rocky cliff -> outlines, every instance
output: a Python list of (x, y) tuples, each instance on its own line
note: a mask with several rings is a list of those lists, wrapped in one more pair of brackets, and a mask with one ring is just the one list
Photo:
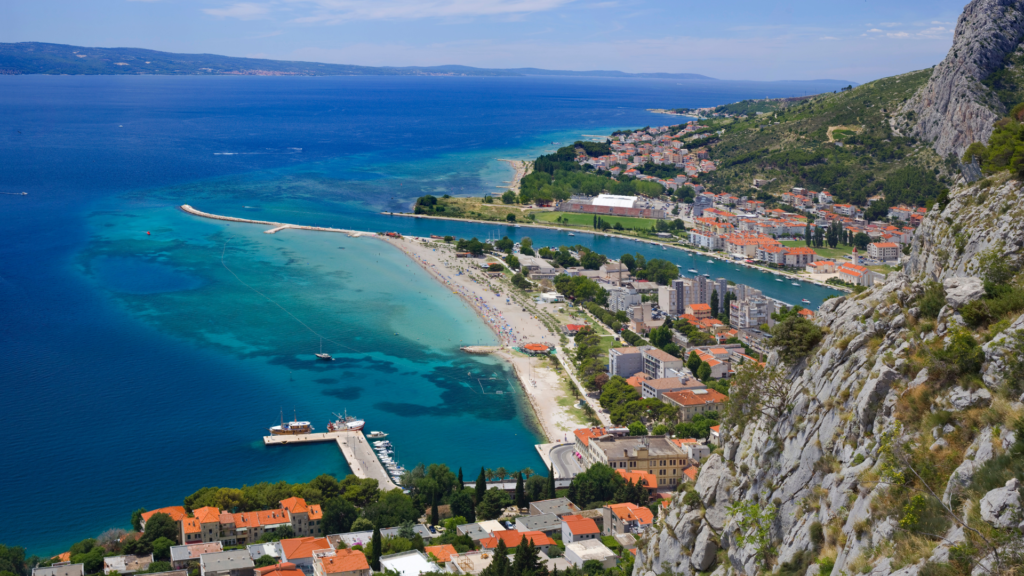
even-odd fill
[(895, 127), (906, 133), (911, 133), (931, 143), (941, 157), (952, 153), (959, 156), (969, 144), (975, 141), (987, 142), (995, 120), (1007, 113), (1006, 108), (994, 92), (982, 82), (1006, 66), (1008, 57), (1018, 50), (1024, 35), (1024, 0), (972, 0), (957, 21), (953, 44), (945, 59), (935, 67), (929, 82), (902, 107)]
[[(788, 369), (785, 408), (726, 431), (722, 444), (702, 466), (696, 483), (677, 492), (641, 542), (633, 576), (713, 572), (716, 576), (766, 574), (833, 574), (1014, 574), (1024, 562), (1023, 524), (1017, 480), (1007, 451), (1021, 449), (1013, 430), (1024, 412), (1019, 386), (1006, 380), (1016, 353), (1014, 335), (1024, 328), (1021, 305), (985, 326), (966, 328), (965, 316), (987, 295), (979, 276), (995, 261), (1015, 275), (1024, 257), (1024, 182), (989, 180), (985, 185), (954, 188), (944, 209), (931, 211), (916, 237), (905, 269), (869, 291), (825, 301), (814, 320), (825, 330), (825, 338), (810, 355)], [(977, 363), (958, 376), (953, 359), (966, 334), (972, 339), (964, 349)], [(904, 454), (906, 480), (898, 483), (890, 476), (896, 452)], [(729, 509), (737, 503), (754, 503), (744, 512)]]

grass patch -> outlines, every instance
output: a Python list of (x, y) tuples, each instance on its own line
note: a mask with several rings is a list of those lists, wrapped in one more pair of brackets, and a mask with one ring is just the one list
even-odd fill
[[(563, 222), (563, 225), (593, 228), (594, 215), (590, 214), (544, 211), (535, 212), (536, 222), (541, 223), (555, 223), (557, 218), (567, 219), (568, 223)], [(649, 229), (658, 221), (654, 219), (610, 216), (601, 216), (602, 220), (614, 227), (617, 223), (622, 225), (626, 229), (638, 228)]]
[[(845, 255), (852, 253), (852, 246), (845, 246), (839, 245), (835, 248), (821, 247), (822, 248), (814, 247), (815, 252), (821, 257), (831, 259), (842, 260)], [(781, 241), (781, 245), (792, 247), (807, 247), (806, 242), (802, 240), (789, 241)]]

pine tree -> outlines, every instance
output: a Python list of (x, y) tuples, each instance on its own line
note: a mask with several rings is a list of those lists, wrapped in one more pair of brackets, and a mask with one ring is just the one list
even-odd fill
[(482, 502), (487, 489), (486, 486), (486, 478), (483, 466), (482, 468), (476, 482), (475, 489), (475, 504), (478, 505)]
[(437, 526), (439, 523), (439, 519), (438, 500), (436, 490), (432, 493), (432, 502), (431, 511), (430, 522), (432, 526)]
[(380, 571), (380, 564), (379, 559), (381, 555), (382, 543), (382, 538), (379, 526), (375, 525), (372, 535), (372, 548), (370, 560), (370, 566), (375, 571)]
[(493, 554), (492, 562), (481, 572), (481, 576), (512, 576), (510, 564), (508, 557), (507, 547), (502, 539), (499, 539)]
[(515, 498), (516, 506), (521, 509), (526, 507), (528, 503), (525, 495), (522, 472), (516, 474), (517, 480), (515, 490)]
[(547, 494), (548, 499), (552, 499), (556, 497), (555, 477), (553, 470), (553, 463), (549, 468)]

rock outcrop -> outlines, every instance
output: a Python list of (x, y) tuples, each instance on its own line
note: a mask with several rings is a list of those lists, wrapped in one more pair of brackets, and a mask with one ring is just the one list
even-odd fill
[[(819, 309), (815, 319), (826, 336), (813, 353), (789, 369), (787, 407), (783, 414), (756, 417), (741, 429), (723, 431), (722, 447), (705, 462), (693, 487), (698, 499), (677, 494), (641, 542), (633, 576), (687, 574), (710, 570), (717, 576), (766, 574), (754, 543), (740, 544), (740, 524), (728, 508), (736, 502), (751, 501), (778, 509), (769, 527), (775, 553), (772, 567), (787, 566), (786, 573), (817, 574), (813, 561), (825, 549), (836, 558), (832, 573), (916, 576), (927, 562), (947, 562), (954, 546), (965, 539), (963, 528), (951, 522), (941, 529), (947, 536), (931, 540), (932, 547), (909, 564), (891, 545), (901, 534), (902, 507), (886, 511), (887, 484), (879, 478), (882, 460), (878, 439), (894, 432), (905, 403), (928, 399), (922, 410), (953, 415), (951, 420), (916, 431), (919, 415), (906, 422), (897, 443), (909, 450), (920, 446), (947, 466), (943, 481), (932, 488), (946, 507), (968, 509), (1001, 527), (1020, 515), (1020, 501), (1009, 485), (987, 493), (984, 503), (971, 489), (973, 479), (987, 463), (1009, 451), (1015, 440), (1010, 420), (972, 427), (959, 424), (954, 415), (986, 411), (994, 419), (997, 391), (1004, 384), (1010, 334), (1024, 327), (1024, 316), (1006, 318), (1001, 331), (987, 336), (980, 378), (968, 386), (944, 375), (940, 365), (927, 367), (929, 351), (942, 347), (949, 328), (964, 323), (957, 310), (984, 296), (982, 261), (993, 256), (1020, 269), (1024, 254), (1024, 182), (1006, 181), (983, 188), (976, 186), (953, 188), (945, 209), (931, 211), (919, 229), (903, 270), (868, 291), (827, 300)], [(918, 303), (934, 281), (948, 289), (937, 318), (925, 318)], [(1024, 414), (1021, 402), (1002, 403), (1000, 409)]]
[(931, 78), (902, 108), (900, 116), (901, 131), (911, 133), (931, 143), (938, 154), (944, 157), (951, 153), (960, 156), (969, 144), (975, 141), (986, 142), (991, 135), (995, 120), (1007, 113), (1005, 107), (994, 93), (981, 82), (1004, 66), (1007, 56), (1015, 52), (1024, 38), (1024, 0), (972, 0), (957, 21), (953, 44), (945, 59), (934, 68)]

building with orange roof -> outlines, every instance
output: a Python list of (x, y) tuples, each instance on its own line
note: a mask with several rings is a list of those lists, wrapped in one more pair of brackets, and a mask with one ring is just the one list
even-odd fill
[(685, 314), (693, 317), (699, 320), (711, 318), (711, 309), (709, 304), (705, 303), (690, 303), (685, 308)]
[(513, 549), (519, 546), (525, 540), (530, 542), (532, 546), (536, 547), (547, 554), (551, 546), (556, 546), (557, 544), (554, 540), (542, 532), (538, 531), (523, 532), (516, 530), (494, 531), (491, 538), (486, 538), (480, 541), (481, 549), (493, 549), (497, 548), (499, 541), (503, 541), (508, 549)]
[(835, 272), (836, 265), (834, 261), (828, 260), (818, 260), (808, 263), (805, 267), (806, 271), (813, 274), (830, 274)]
[(372, 572), (365, 555), (362, 551), (344, 548), (336, 550), (332, 549), (316, 551), (314, 557), (313, 572), (315, 576), (370, 576)]
[(647, 378), (646, 374), (642, 372), (639, 372), (626, 379), (626, 383), (637, 390), (638, 393), (641, 392), (642, 384)]
[(457, 551), (452, 544), (441, 544), (443, 545), (427, 546), (424, 549), (425, 553), (434, 557), (434, 560), (440, 563), (445, 563), (449, 562), (452, 554), (457, 554)]
[(710, 433), (709, 440), (717, 445), (721, 440), (721, 425), (715, 425), (710, 428)]
[(889, 242), (877, 242), (868, 244), (868, 256), (874, 259), (884, 261), (895, 261), (900, 259), (900, 248), (897, 243)]
[(627, 502), (623, 503), (607, 505), (602, 508), (603, 526), (605, 535), (621, 534), (626, 533), (639, 534), (647, 527), (653, 524), (654, 517), (650, 509), (646, 507)]
[(688, 457), (695, 462), (699, 462), (700, 459), (710, 455), (710, 448), (707, 447), (703, 441), (691, 438), (687, 438), (685, 439), (673, 439), (672, 441), (678, 445), (682, 449), (686, 452)]
[(255, 574), (258, 576), (306, 576), (294, 563), (279, 563), (273, 565), (257, 568), (255, 568)]
[(145, 512), (141, 516), (141, 526), (144, 533), (146, 522), (154, 515), (160, 513), (168, 515), (175, 522), (178, 535), (178, 543), (182, 543), (182, 521), (188, 516), (183, 506), (172, 506), (157, 509)]
[(707, 412), (718, 411), (726, 401), (728, 397), (713, 389), (703, 390), (683, 390), (675, 392), (670, 392), (663, 395), (663, 401), (679, 408), (679, 422), (690, 421), (694, 415)]
[[(636, 485), (641, 485), (653, 492), (658, 489), (658, 479), (652, 472), (643, 470), (634, 470), (616, 469), (616, 472), (627, 481)], [(684, 456), (681, 452), (677, 457)], [(679, 459), (680, 464), (685, 460)]]
[(808, 264), (817, 260), (818, 256), (814, 249), (809, 247), (788, 247), (783, 254), (783, 265), (790, 268), (804, 268)]
[(798, 313), (799, 315), (809, 319), (814, 317), (814, 312), (808, 309), (801, 309)]
[(600, 530), (593, 519), (584, 517), (580, 515), (568, 515), (562, 517), (562, 542), (565, 544), (587, 540), (596, 539), (600, 537)]
[(306, 537), (298, 538), (282, 539), (280, 542), (282, 553), (282, 561), (293, 563), (301, 569), (305, 570), (307, 569), (312, 570), (314, 563), (314, 551), (334, 548), (326, 538)]
[(698, 467), (694, 466), (690, 466), (683, 470), (684, 476), (690, 481), (695, 483), (697, 479), (698, 473)]

